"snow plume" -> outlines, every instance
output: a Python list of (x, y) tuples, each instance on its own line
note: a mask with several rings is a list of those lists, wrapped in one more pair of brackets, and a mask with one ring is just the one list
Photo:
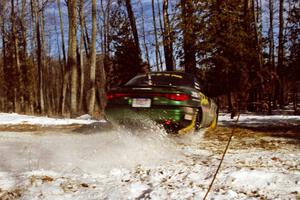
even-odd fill
[(114, 168), (131, 168), (137, 165), (141, 164), (145, 166), (153, 166), (161, 164), (165, 161), (171, 160), (180, 157), (180, 153), (176, 150), (175, 145), (172, 140), (163, 130), (155, 128), (141, 131), (138, 133), (120, 127), (116, 130), (91, 134), (63, 133), (47, 132), (42, 134), (26, 133), (22, 133), (2, 132), (0, 140), (2, 152), (2, 160), (5, 160), (5, 166), (0, 166), (0, 171), (5, 171), (34, 170), (39, 169), (63, 171), (81, 170), (88, 173), (96, 173)]

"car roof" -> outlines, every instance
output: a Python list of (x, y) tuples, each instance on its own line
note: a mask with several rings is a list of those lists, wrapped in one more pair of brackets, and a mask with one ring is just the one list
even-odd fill
[(152, 75), (159, 74), (171, 74), (178, 75), (182, 76), (187, 79), (191, 79), (194, 80), (195, 78), (195, 76), (191, 74), (185, 72), (177, 71), (164, 71), (160, 72), (152, 72), (146, 73), (151, 75), (154, 74)]

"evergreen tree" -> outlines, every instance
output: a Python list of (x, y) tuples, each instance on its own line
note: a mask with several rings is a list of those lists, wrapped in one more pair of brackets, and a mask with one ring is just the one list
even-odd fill
[(288, 38), (290, 42), (289, 53), (289, 75), (293, 82), (294, 81), (299, 81), (300, 79), (300, 5), (298, 0), (291, 0), (290, 5), (291, 8), (289, 12), (287, 22), (288, 20), (288, 28), (287, 26), (288, 34)]
[(112, 33), (111, 38), (113, 46), (113, 51), (114, 53), (112, 69), (108, 72), (108, 80), (109, 84), (108, 87), (120, 85), (125, 83), (133, 77), (139, 73), (142, 73), (142, 61), (140, 55), (140, 50), (137, 46), (135, 41), (131, 33), (130, 24), (125, 8), (122, 2), (120, 2), (112, 8), (111, 25), (111, 31)]
[(299, 105), (298, 107), (300, 95), (299, 97), (300, 89), (300, 4), (298, 0), (292, 0), (290, 3), (290, 8), (287, 21), (288, 21), (288, 28), (287, 26), (288, 34), (288, 39), (290, 43), (289, 51), (288, 74), (288, 80), (290, 80), (292, 89), (291, 94), (292, 92), (292, 99), (294, 107), (295, 113), (298, 114), (299, 112)]
[(208, 93), (214, 96), (223, 94), (223, 95), (227, 94), (227, 98), (229, 112), (237, 107), (244, 110), (246, 109), (246, 104), (249, 94), (251, 88), (258, 84), (257, 77), (260, 70), (258, 66), (257, 46), (255, 40), (253, 16), (253, 12), (251, 12), (253, 4), (248, 1), (228, 0), (224, 1), (216, 0), (209, 3), (209, 17), (207, 21), (208, 25), (205, 29), (203, 42), (201, 44), (201, 54), (203, 58), (200, 61), (200, 66), (205, 69), (205, 76), (208, 80)]
[(182, 0), (180, 1), (181, 11), (181, 20), (180, 27), (182, 31), (183, 39), (182, 44), (183, 42), (183, 62), (184, 68), (187, 73), (195, 74), (196, 70), (196, 53), (195, 48), (196, 38), (195, 31), (196, 21), (196, 17), (195, 10), (196, 12), (195, 2), (191, 0)]

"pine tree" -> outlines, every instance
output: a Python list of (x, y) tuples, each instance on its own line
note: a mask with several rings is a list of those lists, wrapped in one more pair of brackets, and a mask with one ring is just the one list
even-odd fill
[(163, 20), (164, 24), (163, 35), (163, 41), (165, 58), (166, 68), (167, 71), (173, 71), (175, 67), (174, 68), (173, 59), (173, 35), (171, 25), (170, 23), (168, 10), (169, 8), (169, 1), (167, 0), (163, 0)]
[(290, 8), (287, 19), (288, 25), (287, 29), (289, 34), (288, 33), (288, 38), (290, 42), (289, 53), (289, 58), (287, 74), (288, 72), (288, 78), (291, 82), (292, 88), (292, 97), (295, 114), (299, 114), (299, 101), (300, 95), (299, 97), (300, 89), (300, 37), (299, 39), (300, 31), (300, 5), (298, 0), (291, 0), (289, 6)]
[(139, 52), (140, 52), (139, 48), (137, 47), (134, 39), (131, 33), (130, 25), (130, 21), (127, 15), (124, 5), (120, 2), (119, 4), (115, 5), (112, 9), (112, 14), (110, 24), (112, 33), (111, 37), (112, 37), (113, 50), (114, 54), (113, 65), (112, 69), (108, 75), (108, 80), (110, 87), (118, 85), (123, 84), (132, 78), (136, 75), (141, 72), (142, 62)]
[(196, 53), (195, 48), (196, 40), (195, 29), (196, 21), (195, 10), (195, 6), (194, 1), (190, 0), (182, 0), (180, 1), (181, 11), (181, 28), (183, 36), (183, 62), (184, 68), (187, 73), (195, 74), (196, 72)]

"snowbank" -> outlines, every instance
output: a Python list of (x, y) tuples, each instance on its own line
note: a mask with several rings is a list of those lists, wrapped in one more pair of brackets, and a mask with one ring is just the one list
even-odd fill
[[(44, 126), (51, 125), (62, 125), (81, 124), (89, 124), (97, 121), (91, 120), (88, 114), (80, 117), (76, 119), (66, 119), (58, 118), (40, 117), (34, 116), (22, 115), (14, 113), (0, 113), (0, 125), (13, 125), (22, 124), (41, 125), (46, 125)], [(106, 121), (101, 121), (104, 122)]]

